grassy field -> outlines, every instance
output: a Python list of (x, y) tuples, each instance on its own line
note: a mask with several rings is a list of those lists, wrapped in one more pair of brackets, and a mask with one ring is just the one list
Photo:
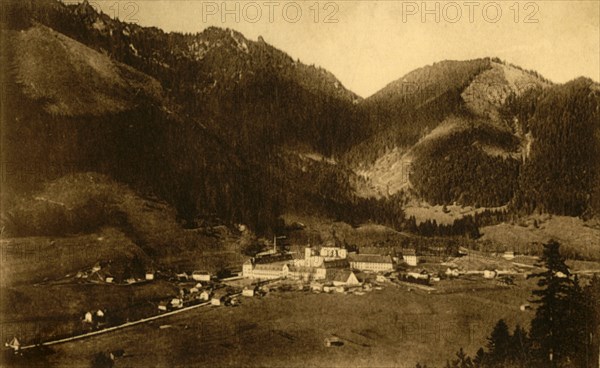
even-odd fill
[(571, 217), (543, 215), (544, 216), (531, 216), (514, 224), (506, 223), (485, 227), (481, 229), (483, 235), (479, 241), (488, 243), (494, 247), (500, 246), (520, 253), (541, 254), (541, 244), (545, 243), (552, 239), (557, 240), (561, 245), (561, 253), (571, 258), (578, 257), (587, 260), (600, 260), (600, 229), (597, 224), (587, 223), (580, 219)]
[(0, 285), (4, 287), (12, 285), (30, 284), (47, 280), (56, 280), (93, 266), (95, 262), (110, 260), (115, 261), (132, 259), (135, 255), (150, 262), (144, 252), (120, 231), (111, 227), (92, 234), (61, 237), (29, 237), (5, 239), (1, 240), (2, 262), (3, 266), (0, 271)]
[[(446, 294), (431, 294), (392, 286), (360, 296), (349, 294), (315, 294), (299, 291), (272, 293), (263, 298), (244, 298), (241, 306), (236, 308), (216, 307), (201, 308), (146, 325), (138, 326), (105, 335), (52, 347), (55, 351), (44, 364), (52, 366), (88, 366), (93, 354), (102, 351), (124, 349), (127, 357), (117, 359), (115, 367), (134, 367), (145, 366), (174, 367), (195, 366), (228, 367), (262, 366), (269, 367), (413, 367), (417, 361), (440, 366), (462, 346), (470, 353), (485, 343), (485, 339), (498, 319), (504, 318), (512, 329), (517, 322), (526, 326), (534, 313), (519, 311), (519, 305), (528, 298), (531, 282), (519, 281), (520, 287), (508, 288), (489, 288), (473, 293), (468, 282)], [(324, 338), (333, 335), (340, 337), (344, 342), (344, 346), (328, 348), (324, 346)]]
[(2, 289), (2, 296), (0, 306), (0, 324), (2, 328), (0, 333), (2, 341), (8, 341), (14, 336), (18, 336), (23, 343), (32, 343), (38, 340), (46, 341), (88, 332), (90, 327), (82, 322), (84, 314), (88, 311), (96, 311), (100, 309), (105, 311), (107, 320), (115, 324), (120, 324), (128, 319), (132, 321), (155, 314), (158, 302), (168, 296), (177, 296), (178, 288), (167, 282), (158, 281), (153, 283), (134, 285), (57, 284), (22, 286)]

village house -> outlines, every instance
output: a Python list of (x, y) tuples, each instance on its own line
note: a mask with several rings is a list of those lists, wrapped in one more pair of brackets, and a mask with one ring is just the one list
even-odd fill
[(92, 273), (100, 271), (102, 268), (99, 262), (97, 262), (91, 269), (91, 271)]
[(13, 339), (9, 342), (5, 343), (5, 346), (12, 349), (16, 352), (21, 349), (21, 344), (17, 337), (13, 337)]
[(211, 301), (211, 305), (218, 306), (222, 305), (225, 301), (228, 295), (227, 291), (224, 289), (218, 289), (220, 290), (216, 290), (212, 296)]
[(385, 276), (381, 275), (377, 275), (376, 277), (376, 281), (381, 283), (389, 281), (388, 280)]
[(356, 269), (363, 271), (379, 272), (392, 271), (394, 270), (394, 264), (391, 256), (371, 255), (357, 254), (353, 254), (349, 256), (349, 263), (351, 268)]
[(498, 272), (494, 270), (491, 270), (487, 269), (483, 271), (483, 277), (486, 279), (491, 279), (495, 278), (498, 274)]
[(311, 291), (315, 291), (318, 292), (323, 291), (323, 284), (316, 282), (314, 282), (310, 284), (310, 287)]
[(451, 277), (456, 277), (460, 276), (460, 272), (458, 268), (447, 268), (445, 272), (446, 276)]
[(155, 276), (154, 272), (152, 271), (146, 271), (145, 276), (145, 280), (151, 281), (154, 280)]
[(419, 280), (429, 280), (430, 276), (426, 271), (422, 271), (420, 272), (409, 272), (405, 275), (407, 275), (407, 277)]
[(211, 293), (207, 290), (205, 290), (200, 293), (200, 300), (207, 301), (210, 299), (211, 295)]
[(242, 296), (249, 297), (253, 297), (255, 294), (255, 289), (253, 288), (244, 288), (242, 292)]
[(520, 306), (520, 310), (522, 311), (526, 311), (531, 309), (531, 305), (528, 303), (524, 303), (526, 304), (521, 304)]
[(183, 306), (183, 300), (180, 298), (172, 298), (170, 302), (171, 306), (171, 307), (176, 308), (182, 308)]
[(194, 271), (192, 274), (192, 279), (196, 281), (202, 281), (207, 282), (211, 280), (211, 276), (209, 272), (203, 271)]
[(356, 275), (353, 271), (347, 270), (332, 270), (328, 276), (328, 280), (332, 281), (333, 285), (337, 287), (338, 286), (358, 286), (361, 284)]
[(159, 311), (168, 311), (170, 303), (167, 301), (161, 301), (158, 306)]
[(513, 251), (505, 251), (502, 256), (505, 260), (513, 260), (515, 257), (515, 252)]
[(176, 278), (180, 281), (188, 281), (189, 279), (189, 277), (187, 273), (186, 272), (182, 272), (180, 273), (176, 273)]

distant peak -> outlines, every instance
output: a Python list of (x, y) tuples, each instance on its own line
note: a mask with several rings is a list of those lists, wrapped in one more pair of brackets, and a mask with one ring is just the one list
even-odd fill
[(85, 0), (77, 6), (75, 10), (76, 13), (79, 14), (84, 15), (88, 15), (97, 14), (96, 9), (91, 5), (90, 4), (88, 0)]

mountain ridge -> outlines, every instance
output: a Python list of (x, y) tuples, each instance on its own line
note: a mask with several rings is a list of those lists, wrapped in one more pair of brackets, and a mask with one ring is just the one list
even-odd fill
[[(365, 219), (385, 217), (369, 202), (373, 197), (393, 202), (392, 197), (406, 192), (434, 203), (462, 203), (497, 207), (512, 200), (523, 159), (528, 157), (535, 141), (527, 126), (506, 110), (532, 90), (546, 90), (554, 85), (534, 72), (526, 71), (495, 58), (440, 62), (413, 71), (364, 100), (347, 89), (328, 71), (303, 64), (261, 40), (251, 41), (235, 30), (210, 27), (196, 34), (166, 33), (157, 28), (124, 23), (97, 12), (87, 3), (68, 6), (53, 0), (33, 1), (9, 2), (10, 18), (2, 17), (3, 28), (25, 31), (40, 23), (80, 42), (104, 57), (128, 66), (119, 70), (130, 71), (131, 87), (142, 81), (157, 81), (157, 94), (141, 89), (142, 100), (153, 106), (142, 115), (143, 106), (137, 104), (132, 116), (115, 119), (120, 122), (129, 119), (150, 121), (154, 131), (144, 129), (145, 138), (121, 131), (113, 131), (108, 136), (123, 135), (115, 148), (102, 141), (114, 152), (104, 156), (105, 173), (112, 170), (109, 158), (127, 154), (136, 166), (133, 157), (141, 151), (146, 158), (170, 169), (163, 172), (155, 167), (148, 170), (157, 176), (147, 176), (126, 166), (116, 174), (119, 179), (130, 183), (139, 179), (160, 191), (191, 222), (195, 216), (216, 213), (231, 222), (269, 223), (281, 213), (301, 204), (303, 195), (314, 204), (301, 206), (308, 212), (331, 200), (331, 216), (342, 216), (359, 205), (370, 209), (360, 215)], [(324, 157), (309, 164), (290, 156), (289, 152), (305, 157)], [(95, 81), (89, 85), (105, 92), (111, 88)], [(79, 132), (81, 143), (91, 138), (88, 132)], [(249, 197), (258, 194), (264, 201), (264, 206)], [(83, 163), (83, 157), (80, 164), (85, 171), (98, 168)], [(161, 142), (155, 147), (142, 147), (148, 142)], [(439, 173), (456, 172), (456, 177), (447, 177)], [(175, 174), (175, 183), (162, 182)], [(171, 146), (180, 138), (179, 147)], [(199, 142), (210, 147), (204, 150)], [(494, 188), (486, 195), (485, 188)], [(194, 194), (199, 186), (201, 195)]]

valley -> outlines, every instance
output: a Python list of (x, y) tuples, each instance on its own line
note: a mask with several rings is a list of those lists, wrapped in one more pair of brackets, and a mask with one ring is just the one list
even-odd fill
[[(600, 266), (600, 83), (584, 76), (560, 84), (493, 55), (467, 60), (440, 60), (413, 70), (366, 98), (359, 97), (325, 68), (301, 62), (257, 36), (256, 41), (233, 29), (209, 26), (196, 33), (171, 32), (122, 21), (97, 10), (87, 0), (66, 3), (58, 0), (6, 0), (1, 4), (1, 66), (0, 317), (0, 340), (5, 344), (0, 365), (31, 367), (247, 366), (384, 367), (442, 367), (461, 347), (474, 358), (501, 318), (513, 332), (517, 325), (530, 329), (540, 312), (533, 300), (540, 287), (531, 276), (567, 281), (577, 297), (593, 288)], [(553, 265), (561, 270), (547, 268), (550, 253), (561, 249)], [(593, 326), (592, 307), (581, 304)], [(598, 347), (595, 339), (585, 347)]]

